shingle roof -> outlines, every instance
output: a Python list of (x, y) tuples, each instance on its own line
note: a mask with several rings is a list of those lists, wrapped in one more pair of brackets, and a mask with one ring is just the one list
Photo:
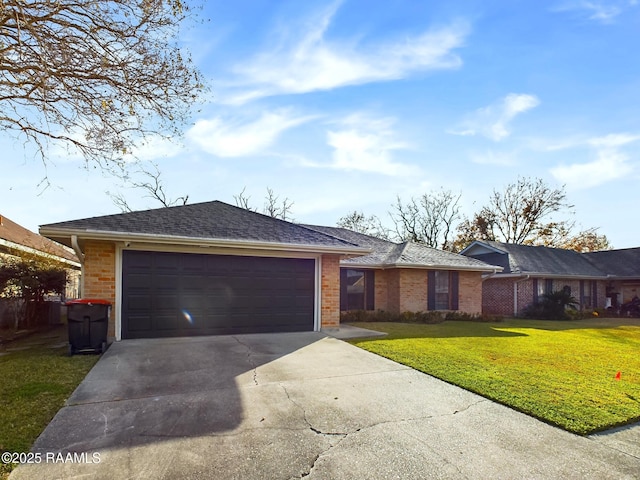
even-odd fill
[(475, 242), (481, 245), (487, 245), (493, 249), (494, 253), (486, 253), (481, 255), (467, 254), (472, 257), (493, 263), (504, 267), (503, 274), (514, 273), (562, 276), (605, 277), (605, 273), (588, 261), (584, 255), (575, 251), (541, 246), (534, 246), (487, 241)]
[(340, 264), (353, 266), (390, 267), (402, 267), (441, 268), (486, 271), (493, 271), (493, 266), (481, 261), (465, 256), (432, 248), (413, 242), (395, 243), (342, 228), (310, 225), (304, 225), (307, 227), (359, 245), (370, 248), (374, 251), (367, 255), (343, 259)]
[(640, 248), (623, 249), (583, 253), (584, 257), (596, 267), (608, 274), (618, 277), (636, 278), (640, 278)]
[(0, 240), (4, 240), (4, 246), (9, 250), (20, 249), (20, 247), (24, 247), (35, 250), (42, 253), (59, 257), (78, 264), (78, 259), (74, 253), (69, 251), (59, 244), (49, 239), (35, 233), (23, 227), (4, 216), (0, 216)]
[(305, 227), (357, 245), (369, 248), (373, 251), (366, 255), (351, 259), (343, 259), (341, 263), (357, 263), (363, 265), (382, 265), (390, 253), (398, 244), (378, 238), (352, 231), (345, 228), (311, 225), (302, 225)]
[(96, 217), (43, 225), (39, 228), (43, 234), (55, 238), (65, 232), (101, 233), (118, 235), (135, 234), (149, 236), (173, 237), (187, 239), (225, 240), (343, 248), (356, 248), (353, 244), (289, 222), (277, 219), (217, 201), (208, 202)]

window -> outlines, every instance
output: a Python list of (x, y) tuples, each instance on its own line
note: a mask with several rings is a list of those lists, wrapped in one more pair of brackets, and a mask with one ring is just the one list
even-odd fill
[(374, 310), (374, 272), (369, 270), (345, 269), (341, 269), (340, 292), (340, 311), (357, 310)]
[(581, 307), (584, 309), (588, 309), (592, 308), (592, 302), (593, 282), (590, 280), (584, 280), (581, 285), (581, 292), (582, 296), (581, 301)]
[(428, 272), (428, 283), (427, 287), (428, 291), (427, 306), (428, 310), (458, 310), (458, 288), (459, 272), (455, 271), (437, 270)]
[(449, 293), (450, 289), (450, 276), (448, 271), (435, 271), (435, 310), (446, 310), (450, 309), (450, 297)]

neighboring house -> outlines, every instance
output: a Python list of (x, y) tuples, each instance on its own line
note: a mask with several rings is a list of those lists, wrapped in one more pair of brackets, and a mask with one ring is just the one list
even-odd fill
[(606, 287), (607, 305), (617, 309), (621, 304), (629, 302), (636, 296), (640, 296), (640, 248), (625, 249), (611, 250), (595, 252), (591, 252), (583, 254), (593, 265), (607, 274), (608, 279)]
[(527, 306), (538, 301), (540, 295), (563, 289), (568, 290), (578, 302), (580, 310), (589, 310), (599, 308), (606, 308), (612, 305), (611, 295), (616, 288), (622, 293), (623, 285), (627, 296), (637, 289), (640, 282), (640, 249), (618, 250), (582, 254), (574, 251), (547, 247), (510, 244), (488, 241), (475, 241), (461, 252), (464, 255), (503, 267), (503, 271), (486, 277), (483, 283), (482, 294), (483, 313), (502, 315), (520, 315)]
[(367, 255), (343, 259), (340, 263), (341, 282), (340, 311), (359, 310), (382, 310), (394, 313), (409, 311), (459, 311), (472, 314), (480, 314), (482, 307), (482, 275), (495, 272), (502, 269), (493, 265), (460, 255), (435, 249), (413, 242), (394, 243), (341, 228), (308, 225), (308, 227), (354, 244), (369, 248), (373, 251)]
[(68, 281), (66, 297), (73, 298), (78, 295), (80, 271), (80, 264), (74, 252), (49, 239), (35, 233), (17, 224), (6, 217), (0, 215), (0, 262), (10, 257), (17, 257), (26, 255), (51, 260), (66, 268)]
[(273, 218), (220, 202), (219, 201), (83, 219), (40, 226), (41, 234), (75, 249), (83, 264), (84, 296), (109, 300), (114, 306), (109, 325), (109, 336), (117, 339), (264, 332), (310, 331), (339, 326), (341, 302), (346, 302), (346, 308), (377, 308), (400, 312), (405, 310), (450, 309), (479, 313), (481, 304), (481, 275), (496, 269), (475, 260), (413, 244), (394, 244), (340, 229), (320, 231), (322, 227), (308, 227)]

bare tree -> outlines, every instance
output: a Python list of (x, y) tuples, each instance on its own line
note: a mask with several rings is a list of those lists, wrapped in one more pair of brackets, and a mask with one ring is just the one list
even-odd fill
[(453, 238), (456, 222), (461, 218), (460, 211), (460, 203), (461, 194), (455, 194), (450, 191), (443, 189), (437, 192), (429, 192), (418, 198), (412, 197), (407, 203), (403, 203), (399, 196), (393, 206), (394, 211), (392, 215), (397, 235), (401, 240), (419, 242), (434, 248), (449, 250), (453, 248)]
[(553, 188), (547, 185), (542, 179), (519, 177), (516, 182), (508, 185), (502, 193), (494, 189), (487, 206), (482, 209), (479, 215), (485, 218), (494, 236), (505, 242), (518, 244), (531, 243), (544, 232), (550, 233), (564, 226), (548, 220), (551, 215), (564, 209), (570, 209), (574, 206), (567, 203), (564, 188)]
[[(293, 221), (293, 217), (291, 215), (291, 210), (294, 204), (295, 203), (286, 197), (280, 201), (280, 196), (275, 194), (271, 188), (267, 187), (267, 192), (265, 196), (262, 213), (271, 217), (289, 221)], [(245, 195), (246, 187), (237, 195), (234, 195), (234, 199), (237, 207), (256, 212), (259, 210), (250, 204), (250, 196)]]
[(553, 215), (562, 212), (571, 216), (573, 206), (567, 202), (564, 187), (554, 188), (546, 184), (542, 179), (519, 177), (516, 182), (507, 185), (503, 191), (493, 190), (488, 203), (479, 210), (471, 219), (465, 218), (458, 228), (454, 249), (460, 250), (473, 240), (489, 240), (520, 244), (530, 244), (560, 247), (570, 236), (575, 224), (571, 219), (556, 220)]
[(582, 253), (587, 252), (591, 252), (605, 250), (609, 250), (613, 248), (605, 234), (597, 234), (597, 228), (591, 228), (581, 231), (564, 239), (553, 246), (566, 249), (574, 250)]
[(178, 136), (190, 114), (190, 109), (204, 88), (200, 75), (188, 56), (178, 45), (179, 25), (195, 17), (184, 0), (2, 0), (0, 15), (0, 129), (35, 146), (45, 166), (51, 145), (61, 144), (82, 154), (87, 163), (107, 170), (124, 168), (123, 157), (131, 152), (133, 147), (146, 137), (154, 136), (171, 137)]
[(291, 209), (294, 203), (286, 197), (280, 201), (280, 197), (274, 194), (273, 190), (267, 186), (267, 193), (264, 204), (263, 213), (274, 218), (278, 218), (284, 220), (292, 221), (291, 213)]
[(252, 211), (256, 211), (255, 209), (250, 206), (250, 197), (245, 194), (246, 189), (246, 185), (238, 195), (234, 195), (234, 199), (237, 206), (244, 209)]
[(386, 240), (390, 240), (390, 234), (389, 229), (383, 226), (379, 218), (374, 215), (366, 217), (362, 211), (354, 211), (347, 215), (340, 218), (336, 225), (339, 227), (348, 229), (356, 232)]
[[(141, 190), (144, 192), (143, 198), (149, 198), (160, 203), (161, 207), (169, 207), (179, 205), (186, 205), (189, 197), (188, 195), (177, 197), (173, 199), (167, 196), (161, 174), (157, 164), (151, 163), (151, 170), (141, 166), (134, 174), (140, 177), (138, 181), (128, 176), (124, 178), (129, 188)], [(107, 191), (107, 195), (111, 198), (113, 203), (123, 212), (131, 212), (132, 208), (130, 207), (126, 198), (122, 193), (114, 193)]]

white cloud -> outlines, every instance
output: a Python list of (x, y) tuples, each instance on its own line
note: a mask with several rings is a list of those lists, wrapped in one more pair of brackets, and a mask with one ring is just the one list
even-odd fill
[(187, 133), (187, 137), (208, 153), (221, 157), (237, 157), (250, 155), (263, 152), (275, 142), (280, 134), (289, 129), (311, 120), (314, 117), (306, 116), (296, 116), (285, 109), (271, 112), (264, 112), (258, 119), (251, 121), (241, 121), (218, 117), (207, 120), (199, 120)]
[(574, 1), (566, 2), (552, 9), (557, 12), (575, 12), (585, 14), (587, 19), (607, 24), (613, 23), (614, 19), (624, 13), (628, 7), (633, 7), (637, 5), (637, 1), (632, 0), (626, 1), (608, 2), (596, 1)]
[(589, 140), (588, 143), (593, 146), (599, 148), (614, 148), (618, 147), (640, 140), (640, 135), (634, 135), (626, 133), (620, 134), (610, 134), (606, 136), (602, 137), (597, 137)]
[(516, 164), (515, 159), (513, 154), (509, 153), (501, 152), (497, 152), (490, 150), (483, 153), (472, 153), (470, 157), (472, 162), (478, 164), (485, 165), (508, 166), (512, 166)]
[(354, 170), (359, 171), (372, 172), (392, 176), (404, 175), (414, 170), (414, 167), (393, 161), (393, 151), (407, 148), (406, 144), (395, 139), (395, 134), (391, 128), (394, 120), (388, 119), (378, 119), (366, 118), (359, 115), (347, 117), (342, 123), (343, 129), (330, 131), (327, 132), (327, 142), (334, 150), (332, 155), (333, 161), (330, 167), (338, 169), (350, 171)]
[(339, 40), (332, 41), (325, 39), (327, 31), (337, 10), (336, 3), (304, 25), (296, 26), (300, 31), (292, 34), (290, 26), (279, 33), (285, 39), (274, 49), (260, 53), (253, 58), (238, 63), (233, 70), (237, 78), (225, 83), (231, 91), (220, 95), (224, 103), (241, 104), (260, 97), (284, 94), (297, 94), (314, 91), (335, 89), (341, 87), (404, 78), (416, 72), (457, 68), (463, 63), (454, 50), (462, 47), (469, 30), (465, 24), (454, 24), (442, 28), (429, 30), (419, 35), (376, 45), (362, 45), (358, 42)]
[(308, 161), (301, 162), (305, 166), (327, 168), (348, 171), (357, 171), (375, 173), (391, 176), (399, 176), (417, 174), (419, 169), (415, 166), (395, 161), (393, 157), (394, 151), (406, 149), (409, 147), (406, 143), (398, 140), (392, 128), (395, 120), (388, 118), (375, 118), (360, 114), (354, 114), (336, 123), (338, 128), (327, 131), (327, 144), (333, 149), (331, 162), (327, 164)]
[(590, 162), (561, 165), (551, 169), (552, 175), (557, 179), (571, 188), (582, 189), (593, 187), (625, 176), (631, 173), (634, 168), (629, 162), (630, 156), (621, 150), (621, 147), (640, 140), (640, 135), (623, 134), (612, 134), (602, 137), (598, 137), (587, 140), (583, 143), (596, 150), (596, 159)]
[(519, 94), (511, 93), (496, 103), (480, 109), (467, 117), (460, 125), (460, 127), (449, 132), (458, 135), (469, 136), (482, 135), (494, 141), (500, 141), (507, 137), (511, 134), (509, 123), (518, 115), (538, 106), (540, 102), (536, 96), (527, 94)]
[(570, 188), (579, 189), (589, 188), (623, 177), (631, 172), (633, 168), (628, 162), (629, 157), (621, 152), (606, 150), (598, 153), (597, 159), (591, 162), (571, 164), (566, 166), (562, 165), (551, 169), (552, 175), (559, 181), (565, 184)]

